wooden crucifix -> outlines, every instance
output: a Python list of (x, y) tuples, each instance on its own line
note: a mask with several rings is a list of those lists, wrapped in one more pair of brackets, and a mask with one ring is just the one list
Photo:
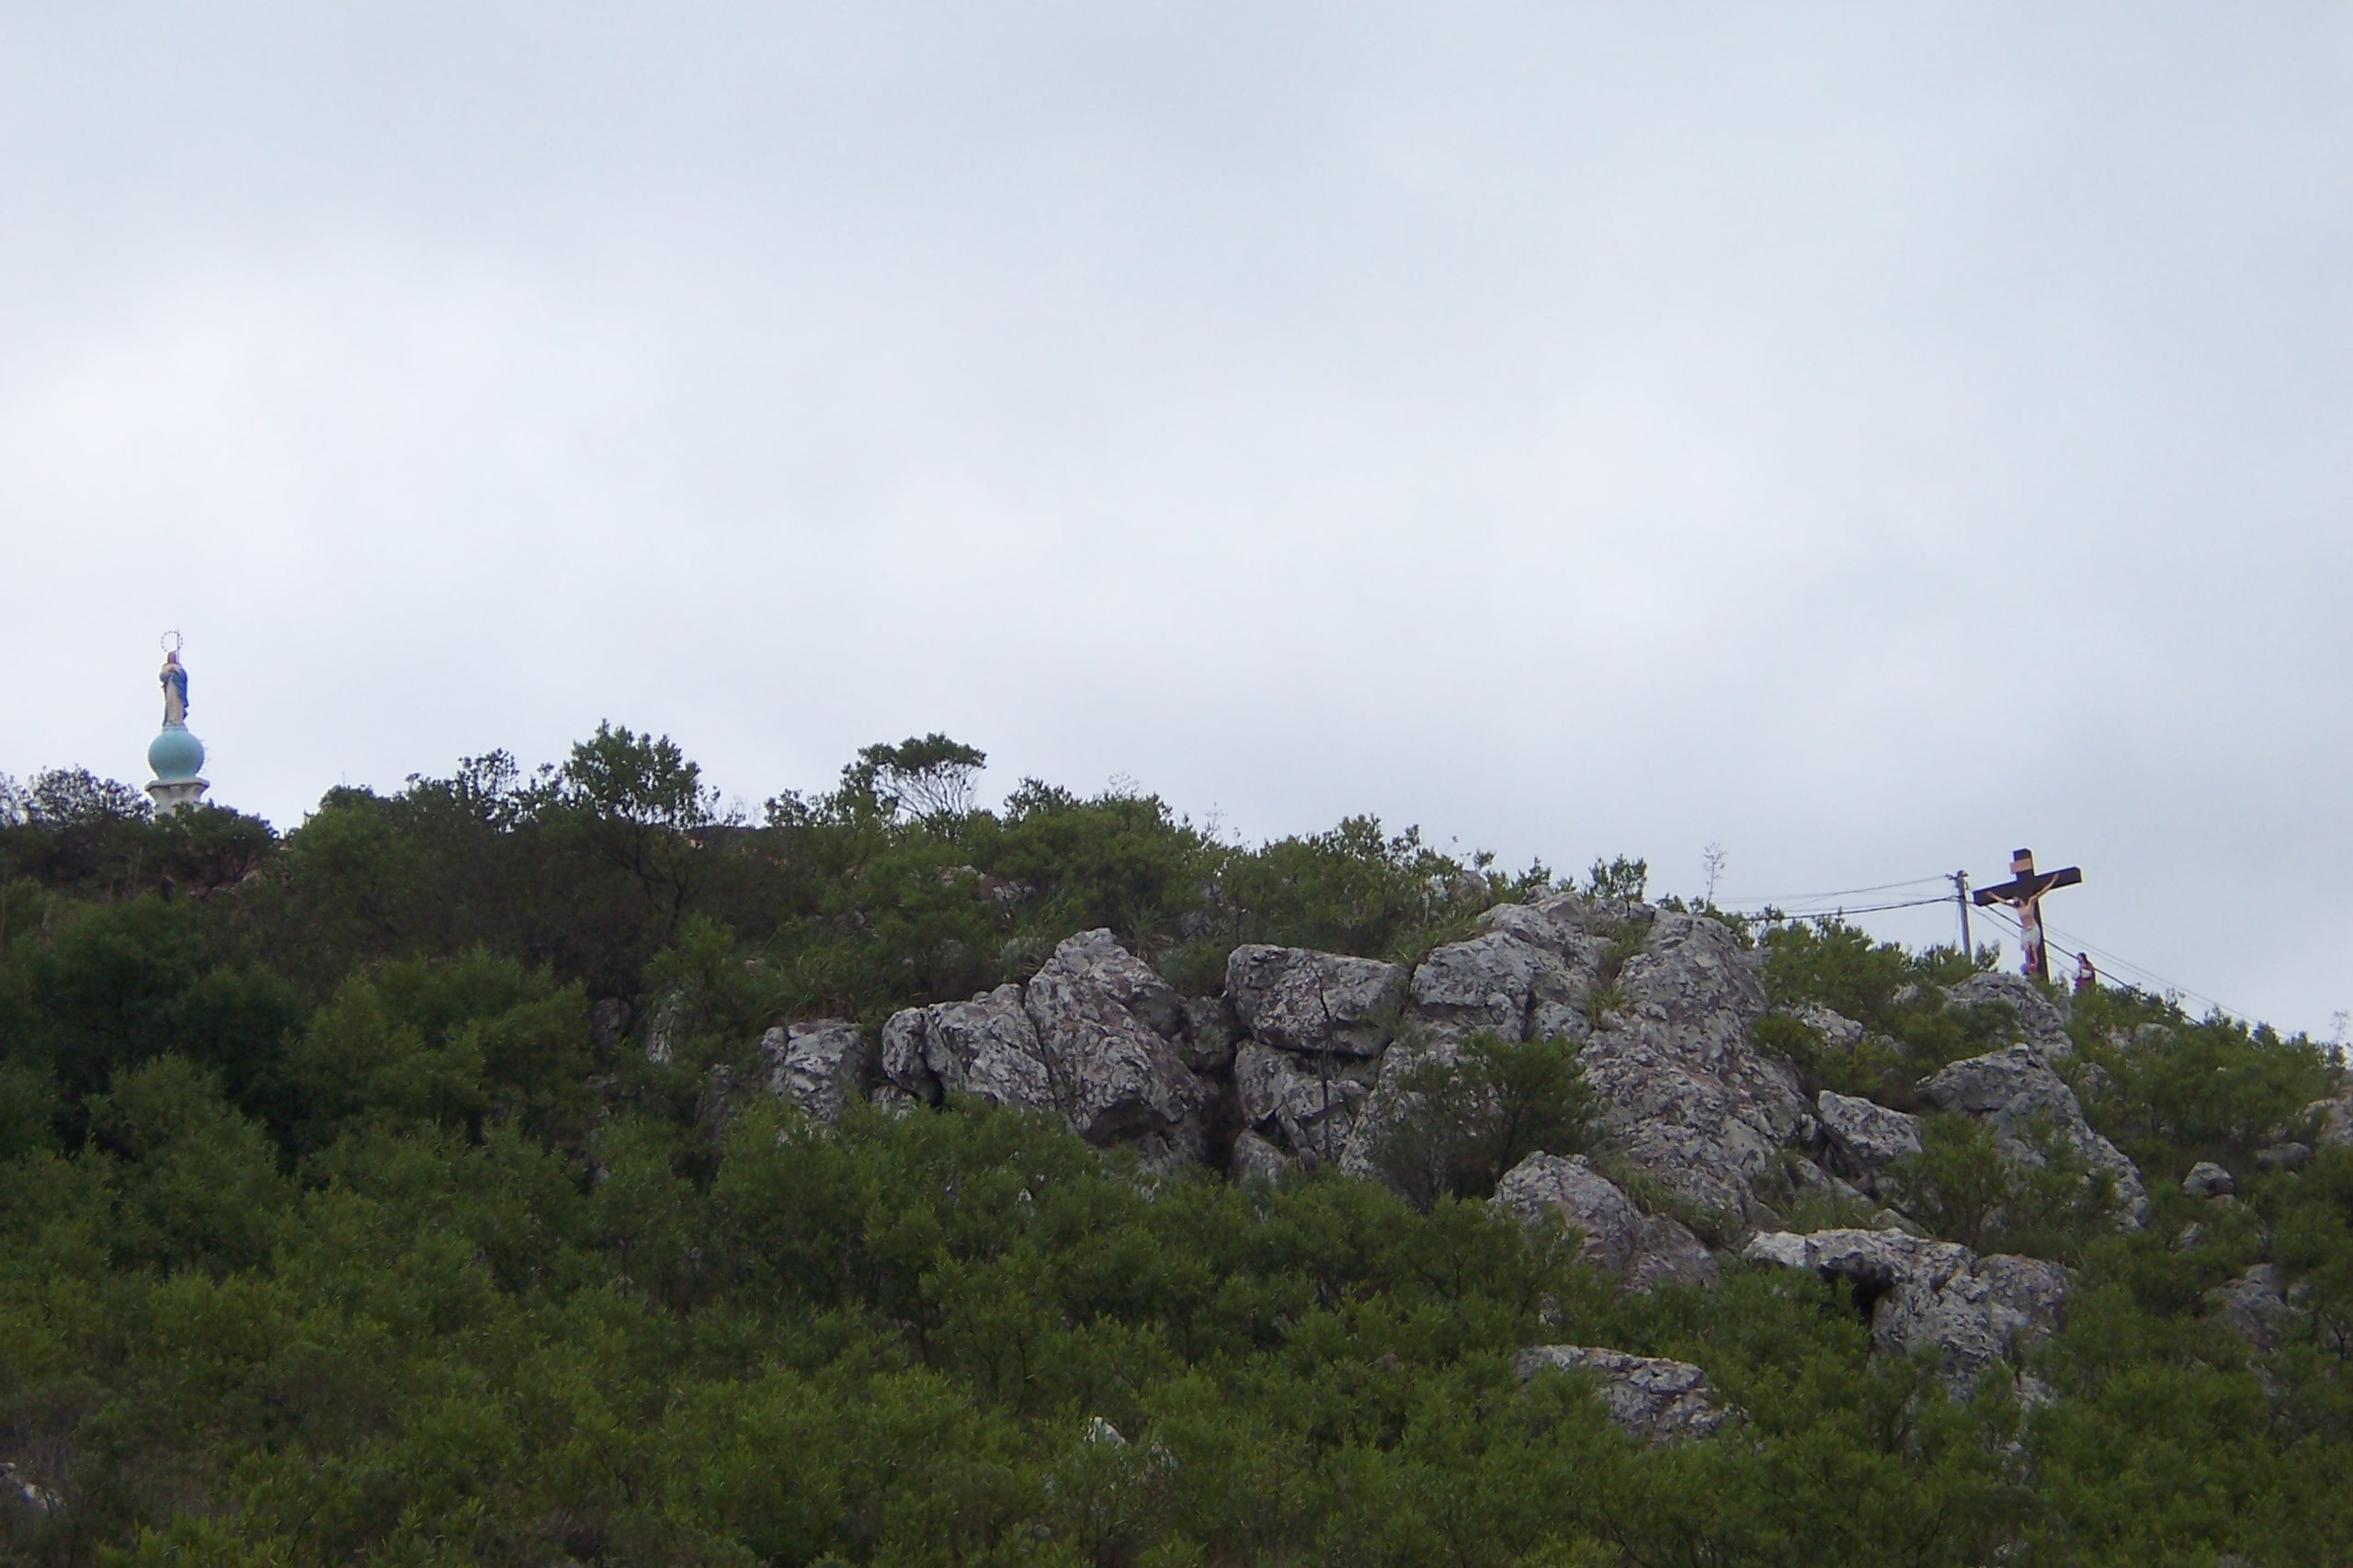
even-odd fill
[(2078, 885), (2083, 880), (2079, 867), (2070, 867), (2046, 873), (2037, 873), (2031, 850), (2020, 848), (2013, 852), (2011, 881), (1973, 891), (1973, 900), (1980, 907), (2004, 903), (2014, 909), (2020, 923), (2025, 973), (2034, 978), (2049, 980), (2048, 952), (2040, 910), (2040, 897), (2054, 888)]

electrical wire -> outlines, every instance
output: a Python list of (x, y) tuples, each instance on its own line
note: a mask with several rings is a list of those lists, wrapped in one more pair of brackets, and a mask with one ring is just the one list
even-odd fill
[[(1955, 902), (1952, 894), (1856, 906), (1837, 906), (1832, 902), (1843, 897), (1899, 891), (1936, 883), (1953, 883), (1952, 874), (1941, 874), (1875, 885), (1777, 898), (1727, 897), (1716, 904), (1726, 912), (1754, 918), (1778, 917), (1792, 921), (1835, 918), (1932, 906)], [(2054, 940), (2067, 950), (2093, 953), (2106, 968), (2125, 971), (2169, 994), (2190, 999), (2221, 1013), (2249, 1022), (2252, 1017), (2212, 997), (2182, 985), (2143, 966), (2044, 921), (2045, 941)], [(2020, 935), (2018, 923), (1998, 905), (1973, 905), (1971, 913), (1991, 917), (2015, 939)]]
[(1950, 875), (1938, 875), (1870, 886), (1797, 895), (1727, 897), (1722, 903), (1727, 908), (1735, 903), (1745, 907), (1784, 906), (1793, 903), (1816, 903), (1843, 897), (1892, 891), (1938, 882), (1950, 882)]
[(1836, 906), (1807, 910), (1792, 910), (1772, 903), (1735, 908), (1721, 905), (1728, 913), (1740, 914), (1753, 918), (1775, 915), (1792, 920), (1842, 917), (1846, 915), (1868, 914), (1942, 904), (1951, 902), (1948, 897), (1938, 897), (1860, 906)]
[[(2251, 1016), (2212, 997), (2183, 986), (2137, 963), (2046, 922), (2042, 924), (2046, 943), (2053, 941), (2064, 950), (2093, 952), (2107, 968), (2100, 972), (2103, 979), (2114, 971), (2128, 971), (2169, 994), (2189, 998), (2215, 1011), (2251, 1023)], [(1986, 906), (1980, 912), (1991, 917), (2015, 938), (2023, 939), (2019, 924), (2013, 916), (1995, 906)]]

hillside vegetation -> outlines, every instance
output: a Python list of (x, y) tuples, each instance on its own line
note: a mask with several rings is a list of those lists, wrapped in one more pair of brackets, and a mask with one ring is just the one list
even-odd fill
[[(536, 774), (496, 754), (388, 796), (339, 789), (289, 834), (217, 808), (150, 822), (136, 793), (74, 772), (0, 790), (0, 1553), (31, 1564), (1313, 1564), (2338, 1563), (2353, 1540), (2353, 1151), (2307, 1108), (2347, 1087), (2328, 1051), (2121, 990), (2075, 1004), (2067, 1074), (2088, 1119), (2146, 1179), (2148, 1223), (2119, 1229), (2112, 1182), (2062, 1157), (2023, 1170), (1964, 1117), (1926, 1115), (1922, 1148), (1885, 1178), (1914, 1221), (1948, 1240), (2066, 1266), (2065, 1323), (2027, 1362), (1956, 1391), (1927, 1357), (1873, 1354), (1869, 1301), (1847, 1283), (1740, 1261), (1731, 1217), (1684, 1212), (1726, 1259), (1720, 1282), (1621, 1292), (1551, 1222), (1529, 1227), (1487, 1201), (1520, 1146), (1422, 1159), (1419, 1187), (1315, 1170), (1236, 1183), (1213, 1166), (1155, 1172), (1074, 1138), (1059, 1118), (961, 1099), (895, 1114), (858, 1102), (825, 1126), (763, 1089), (762, 1031), (790, 1019), (883, 1020), (1031, 975), (1066, 937), (1103, 927), (1188, 996), (1217, 993), (1238, 944), (1265, 943), (1407, 961), (1472, 933), (1481, 914), (1564, 885), (1541, 865), (1513, 875), (1358, 818), (1318, 835), (1237, 847), (1132, 790), (1084, 797), (1029, 780), (994, 812), (972, 806), (980, 755), (938, 736), (868, 749), (831, 791), (734, 821), (670, 743), (608, 727)], [(1881, 946), (1850, 927), (1731, 922), (1776, 1006), (1755, 1033), (1817, 1089), (1912, 1110), (1915, 1083), (1994, 1045), (2006, 1016), (1946, 998), (1983, 960)], [(1518, 1375), (1518, 1352), (1560, 1343), (1694, 1362), (1733, 1420), (1706, 1440), (1648, 1444), (1621, 1431), (1583, 1375)], [(1430, 1108), (1523, 1106), (1608, 1157), (1578, 1110), (1574, 1052), (1487, 1040), (1415, 1082)], [(2216, 1303), (2255, 1265), (2274, 1268), (2282, 1303), (2252, 1339)], [(1851, 1197), (1791, 1190), (1773, 1212), (1793, 1232), (1866, 1222)], [(1616, 861), (1584, 879), (1597, 908), (1644, 897), (1640, 862)], [(2236, 1178), (2228, 1199), (2182, 1190), (2201, 1160)], [(1802, 1023), (1813, 1006), (1862, 1026), (1851, 1040)]]

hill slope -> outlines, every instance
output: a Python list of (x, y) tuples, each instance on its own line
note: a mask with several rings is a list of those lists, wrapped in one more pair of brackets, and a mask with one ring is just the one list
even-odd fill
[(1754, 926), (1644, 895), (1639, 862), (1600, 866), (1580, 886), (1454, 860), (1369, 821), (1251, 849), (1218, 843), (1149, 797), (1023, 787), (1000, 812), (969, 810), (974, 755), (938, 737), (862, 754), (835, 793), (731, 824), (669, 744), (608, 729), (536, 777), (494, 756), (386, 798), (340, 790), (285, 839), (224, 811), (148, 823), (125, 793), (66, 774), (6, 795), (0, 871), (0, 1539), (16, 1560), (49, 1562), (1644, 1562), (2337, 1561), (2353, 1512), (2353, 1106), (2327, 1052), (2127, 992), (2052, 997), (1952, 951), (1905, 954), (1839, 926)]

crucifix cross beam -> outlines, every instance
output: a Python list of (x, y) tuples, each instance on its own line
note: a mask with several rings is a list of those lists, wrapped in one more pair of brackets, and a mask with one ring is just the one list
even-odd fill
[(1982, 907), (2002, 903), (2018, 911), (2027, 973), (2047, 980), (2049, 976), (2048, 953), (2039, 908), (2040, 897), (2052, 889), (2080, 884), (2083, 879), (2080, 868), (2073, 866), (2048, 872), (2037, 872), (2031, 850), (2023, 847), (2013, 852), (2011, 881), (1973, 891), (1973, 902)]

